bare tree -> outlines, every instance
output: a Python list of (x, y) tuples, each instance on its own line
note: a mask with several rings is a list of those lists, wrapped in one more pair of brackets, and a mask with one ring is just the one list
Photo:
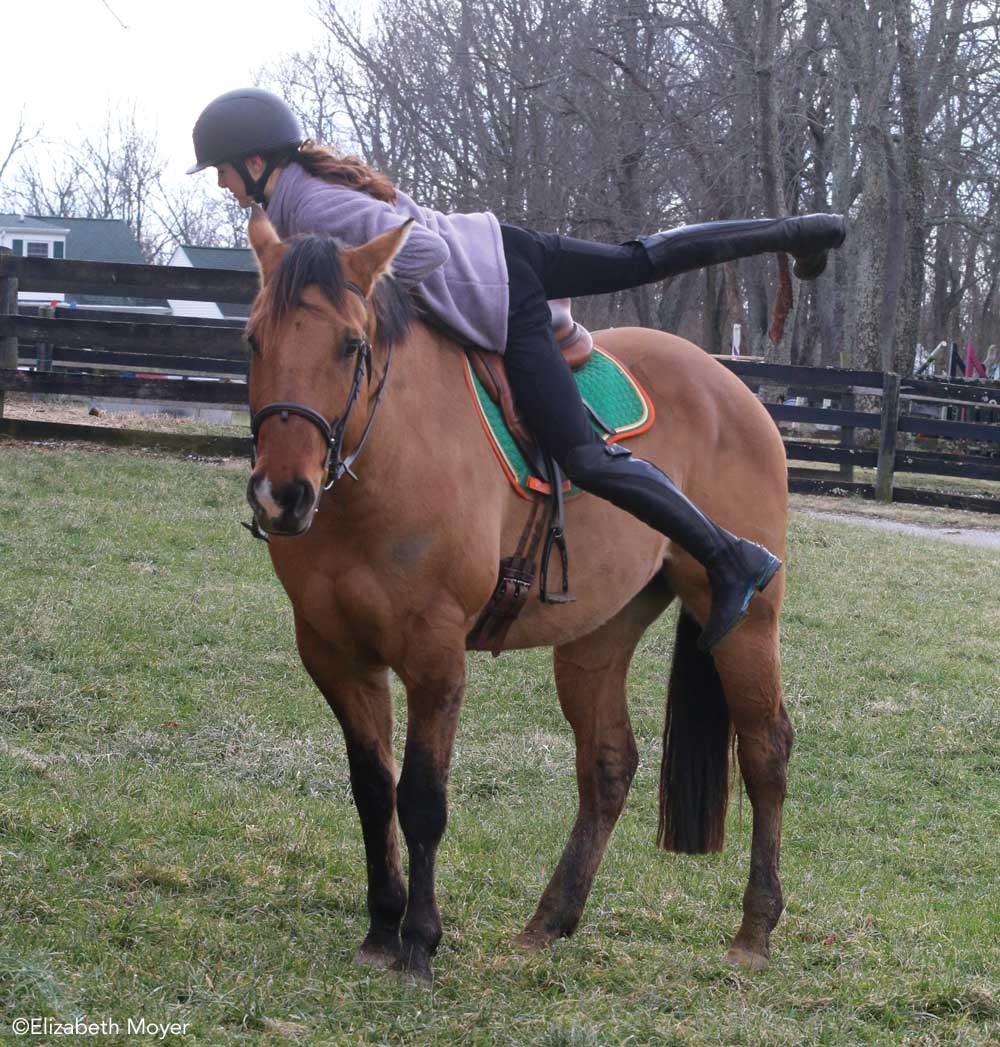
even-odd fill
[(145, 130), (133, 104), (129, 109), (113, 114), (109, 109), (101, 128), (93, 134), (84, 137), (80, 143), (78, 173), (82, 203), (88, 217), (119, 218), (128, 222), (145, 255), (151, 259), (161, 253), (163, 246), (163, 232), (152, 227), (150, 209), (159, 188), (163, 165), (154, 136)]
[[(968, 338), (985, 345), (1000, 342), (1000, 221), (1000, 15), (974, 0), (411, 0), (377, 0), (375, 18), (353, 15), (343, 0), (317, 0), (322, 33), (313, 52), (289, 55), (260, 72), (259, 81), (285, 95), (312, 138), (360, 155), (424, 204), (444, 210), (492, 209), (501, 219), (551, 231), (614, 242), (686, 222), (833, 209), (850, 215), (853, 232), (814, 285), (797, 285), (772, 258), (749, 259), (579, 306), (588, 323), (657, 323), (723, 351), (734, 323), (746, 324), (750, 351), (789, 360), (909, 369), (917, 344)], [(51, 165), (26, 164), (24, 122), (5, 160), (9, 199), (29, 211), (118, 216), (131, 222), (148, 257), (161, 257), (170, 241), (241, 245), (246, 218), (233, 204), (194, 187), (165, 188), (155, 141), (126, 109)]]
[(22, 158), (12, 184), (10, 198), (23, 212), (41, 215), (122, 219), (129, 224), (146, 258), (151, 261), (161, 260), (170, 238), (151, 212), (160, 193), (163, 165), (154, 134), (145, 129), (134, 107), (129, 109), (107, 112), (101, 126), (90, 134), (81, 134), (78, 141), (51, 144), (44, 159), (34, 152)]
[(23, 213), (36, 215), (71, 216), (78, 215), (82, 206), (78, 163), (72, 156), (55, 162), (39, 162), (36, 153), (29, 153), (28, 158), (20, 164), (10, 192), (11, 202)]
[(17, 125), (5, 152), (0, 146), (0, 193), (2, 193), (3, 179), (8, 168), (15, 157), (19, 152), (29, 146), (40, 137), (40, 130), (30, 130), (26, 122), (25, 111), (23, 106), (18, 115)]
[[(778, 49), (780, 5), (777, 0), (763, 0), (758, 6), (758, 29), (755, 43), (756, 125), (759, 170), (765, 208), (770, 216), (781, 217), (787, 213), (784, 196), (784, 173), (779, 141), (778, 106), (774, 81), (774, 68)], [(789, 360), (789, 339), (786, 335), (786, 324), (791, 317), (790, 329), (794, 332), (793, 296), (788, 256), (782, 255), (778, 258), (779, 286), (774, 318), (768, 335), (778, 354), (778, 359)]]
[(184, 183), (180, 188), (162, 189), (153, 206), (153, 214), (170, 243), (222, 247), (246, 247), (247, 214), (229, 193), (207, 193), (201, 184)]

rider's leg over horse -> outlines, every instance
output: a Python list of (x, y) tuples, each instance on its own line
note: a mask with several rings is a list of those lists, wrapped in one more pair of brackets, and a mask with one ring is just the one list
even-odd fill
[[(730, 534), (703, 513), (652, 463), (632, 457), (628, 451), (604, 444), (594, 432), (570, 372), (552, 338), (547, 299), (616, 290), (647, 282), (658, 274), (645, 247), (638, 243), (616, 247), (539, 234), (504, 226), (503, 233), (510, 288), (510, 306), (505, 364), (517, 404), (534, 436), (576, 485), (621, 507), (676, 542), (706, 568), (713, 602), (699, 642), (708, 651), (738, 623), (755, 591), (763, 590), (780, 568), (780, 561), (763, 547)], [(830, 239), (829, 216), (813, 216), (823, 220), (816, 242), (807, 237), (808, 226), (796, 226), (795, 240), (805, 256)], [(746, 253), (754, 253), (767, 238), (762, 230), (743, 231), (732, 243), (747, 245)], [(681, 260), (694, 258), (697, 240), (681, 238)]]
[(786, 252), (795, 258), (794, 273), (799, 279), (808, 280), (817, 278), (825, 269), (829, 249), (841, 246), (847, 234), (844, 219), (837, 215), (818, 214), (789, 218), (710, 222), (686, 226), (640, 238), (623, 246), (640, 245), (645, 249), (658, 279), (699, 268), (761, 253)]
[(549, 299), (577, 297), (623, 290), (704, 267), (764, 253), (786, 252), (795, 258), (794, 273), (801, 280), (815, 279), (824, 271), (829, 250), (842, 246), (846, 235), (846, 222), (840, 215), (818, 214), (778, 219), (761, 219), (699, 223), (641, 237), (617, 246), (502, 226), (505, 252), (509, 262), (512, 253), (528, 262), (542, 281)]

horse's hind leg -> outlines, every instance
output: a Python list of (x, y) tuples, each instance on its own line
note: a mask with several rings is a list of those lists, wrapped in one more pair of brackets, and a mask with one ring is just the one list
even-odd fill
[(302, 662), (339, 720), (345, 737), (352, 791), (361, 823), (366, 855), (370, 927), (357, 955), (358, 961), (385, 968), (397, 962), (400, 954), (400, 925), (406, 905), (406, 889), (402, 871), (399, 843), (395, 820), (396, 798), (396, 776), (392, 745), (392, 709), (387, 669), (373, 666), (369, 672), (361, 672), (356, 665), (344, 666), (331, 647), (296, 615), (296, 635)]
[(661, 614), (674, 595), (659, 577), (611, 620), (586, 637), (554, 649), (555, 678), (561, 707), (575, 734), (579, 805), (577, 817), (557, 868), (543, 894), (536, 911), (519, 939), (526, 945), (543, 945), (573, 932), (579, 922), (597, 870), (616, 822), (621, 812), (639, 760), (627, 710), (626, 677), (636, 644), (651, 622)]
[(777, 616), (767, 606), (760, 606), (756, 613), (714, 649), (714, 657), (736, 735), (739, 764), (753, 810), (750, 876), (743, 900), (743, 920), (725, 959), (731, 963), (756, 969), (765, 967), (769, 959), (769, 937), (783, 910), (779, 868), (782, 814), (787, 782), (787, 766), (794, 734), (782, 700)]

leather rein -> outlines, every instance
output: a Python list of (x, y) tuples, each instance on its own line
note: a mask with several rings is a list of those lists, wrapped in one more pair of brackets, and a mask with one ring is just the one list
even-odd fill
[[(365, 337), (357, 347), (357, 361), (350, 390), (342, 413), (329, 422), (323, 414), (306, 405), (292, 401), (278, 401), (265, 405), (251, 417), (251, 467), (256, 466), (258, 437), (263, 421), (276, 414), (285, 420), (292, 414), (304, 418), (319, 430), (326, 445), (325, 477), (322, 490), (329, 491), (342, 476), (348, 474), (354, 481), (358, 479), (352, 468), (370, 433), (385, 390), (392, 354), (392, 344), (388, 349), (384, 371), (376, 389), (373, 404), (362, 436), (353, 451), (343, 457), (343, 440), (352, 410), (359, 397), (362, 383), (366, 376), (369, 383), (372, 377), (372, 345)], [(354, 283), (348, 281), (345, 286), (362, 300), (367, 311), (368, 301), (362, 290)], [(267, 536), (260, 528), (255, 518), (251, 525), (243, 524), (256, 537), (267, 541)]]

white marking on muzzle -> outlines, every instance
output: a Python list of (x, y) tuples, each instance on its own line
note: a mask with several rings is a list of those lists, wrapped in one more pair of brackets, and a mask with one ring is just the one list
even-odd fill
[(281, 516), (283, 509), (274, 499), (272, 489), (269, 478), (265, 476), (255, 484), (255, 496), (260, 507), (269, 519), (276, 520)]

